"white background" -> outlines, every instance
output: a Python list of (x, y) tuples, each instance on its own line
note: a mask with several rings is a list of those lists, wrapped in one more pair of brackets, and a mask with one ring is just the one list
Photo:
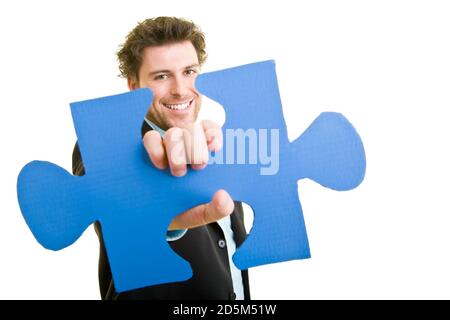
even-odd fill
[(0, 1), (0, 129), (1, 162), (0, 257), (0, 299), (99, 299), (97, 275), (98, 242), (92, 228), (88, 229), (75, 244), (59, 252), (51, 252), (37, 244), (22, 217), (17, 203), (16, 181), (20, 168), (33, 159), (48, 160), (70, 170), (72, 148), (76, 139), (69, 109), (70, 102), (127, 91), (125, 80), (119, 78), (114, 54), (126, 35), (139, 20), (160, 15), (171, 15), (189, 18), (200, 25), (207, 36), (209, 59), (203, 71), (210, 71), (268, 59), (276, 59), (284, 113), (291, 139), (296, 139), (322, 110), (342, 112), (357, 128), (365, 144), (367, 159), (366, 179), (359, 188), (348, 192), (334, 192), (309, 181), (298, 182), (313, 258), (255, 268), (250, 271), (252, 295), (254, 299), (345, 299), (450, 298), (450, 243), (449, 166), (450, 50), (450, 4), (446, 1), (201, 1), (41, 1)]

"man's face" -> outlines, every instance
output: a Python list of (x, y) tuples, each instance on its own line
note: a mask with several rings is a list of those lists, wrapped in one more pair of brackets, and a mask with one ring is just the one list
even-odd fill
[(128, 84), (130, 89), (148, 87), (152, 90), (154, 97), (153, 104), (147, 115), (149, 119), (165, 130), (173, 126), (183, 128), (192, 123), (196, 120), (201, 104), (201, 97), (194, 87), (195, 80), (200, 71), (200, 67), (196, 51), (190, 40), (176, 43), (159, 46), (152, 46), (144, 49), (142, 55), (142, 61), (139, 73), (139, 82), (137, 84), (129, 79)]

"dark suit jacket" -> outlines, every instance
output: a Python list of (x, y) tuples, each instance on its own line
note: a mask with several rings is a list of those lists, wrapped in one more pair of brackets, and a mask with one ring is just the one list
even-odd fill
[[(99, 272), (99, 280), (101, 297), (105, 300), (116, 299), (207, 299), (232, 300), (236, 298), (233, 288), (228, 256), (226, 246), (221, 245), (225, 239), (222, 229), (216, 222), (189, 230), (181, 239), (169, 242), (172, 249), (191, 264), (193, 271), (193, 277), (187, 281), (152, 286), (120, 293), (116, 292), (104, 243), (100, 223), (96, 222), (95, 227), (100, 243)], [(237, 248), (245, 241), (246, 233), (244, 225), (242, 204), (235, 201), (235, 209), (231, 217), (231, 223)], [(72, 158), (72, 170), (75, 175), (84, 175), (84, 169), (78, 145), (76, 143)], [(248, 273), (246, 269), (242, 274), (245, 299), (250, 299)], [(142, 135), (152, 129), (144, 122), (142, 129)]]

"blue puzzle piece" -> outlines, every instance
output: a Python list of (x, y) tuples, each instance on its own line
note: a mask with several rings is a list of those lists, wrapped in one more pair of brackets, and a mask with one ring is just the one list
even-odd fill
[[(242, 269), (270, 263), (310, 257), (308, 241), (297, 191), (297, 180), (308, 178), (334, 190), (349, 190), (359, 185), (365, 174), (365, 157), (363, 145), (355, 129), (342, 115), (335, 113), (322, 113), (299, 138), (290, 143), (282, 114), (274, 61), (267, 61), (200, 75), (195, 83), (199, 91), (224, 106), (227, 118), (223, 127), (225, 148), (221, 153), (213, 154), (214, 159), (234, 159), (238, 156), (237, 143), (230, 148), (231, 136), (227, 137), (227, 131), (238, 129), (279, 134), (279, 160), (277, 174), (261, 175), (269, 170), (267, 163), (247, 164), (212, 164), (202, 171), (191, 171), (183, 178), (172, 177), (168, 171), (160, 171), (151, 165), (142, 144), (140, 131), (143, 118), (152, 102), (152, 95), (149, 89), (142, 89), (123, 94), (70, 104), (86, 174), (81, 177), (74, 177), (62, 168), (48, 162), (34, 161), (24, 167), (18, 177), (18, 199), (24, 218), (38, 241), (46, 248), (59, 250), (73, 243), (93, 221), (100, 221), (117, 292), (163, 283), (187, 280), (193, 275), (189, 264), (171, 250), (166, 240), (166, 229), (173, 217), (187, 209), (210, 200), (215, 191), (221, 188), (227, 190), (234, 199), (251, 204), (255, 214), (253, 227), (247, 239), (233, 257), (235, 264)], [(277, 150), (272, 140), (269, 144), (272, 152)]]

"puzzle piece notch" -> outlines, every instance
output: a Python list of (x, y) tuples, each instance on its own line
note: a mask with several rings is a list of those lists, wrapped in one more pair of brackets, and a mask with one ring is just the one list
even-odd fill
[[(281, 106), (281, 98), (279, 93), (275, 69), (275, 60), (268, 60), (231, 68), (219, 71), (202, 74), (196, 79), (196, 87), (201, 93), (218, 102), (225, 108), (226, 120), (222, 128), (223, 130), (240, 128), (244, 130), (265, 128), (266, 129), (278, 129), (280, 140), (288, 142), (287, 129), (284, 119)], [(266, 114), (271, 116), (261, 116)], [(274, 112), (279, 106), (279, 109)]]

